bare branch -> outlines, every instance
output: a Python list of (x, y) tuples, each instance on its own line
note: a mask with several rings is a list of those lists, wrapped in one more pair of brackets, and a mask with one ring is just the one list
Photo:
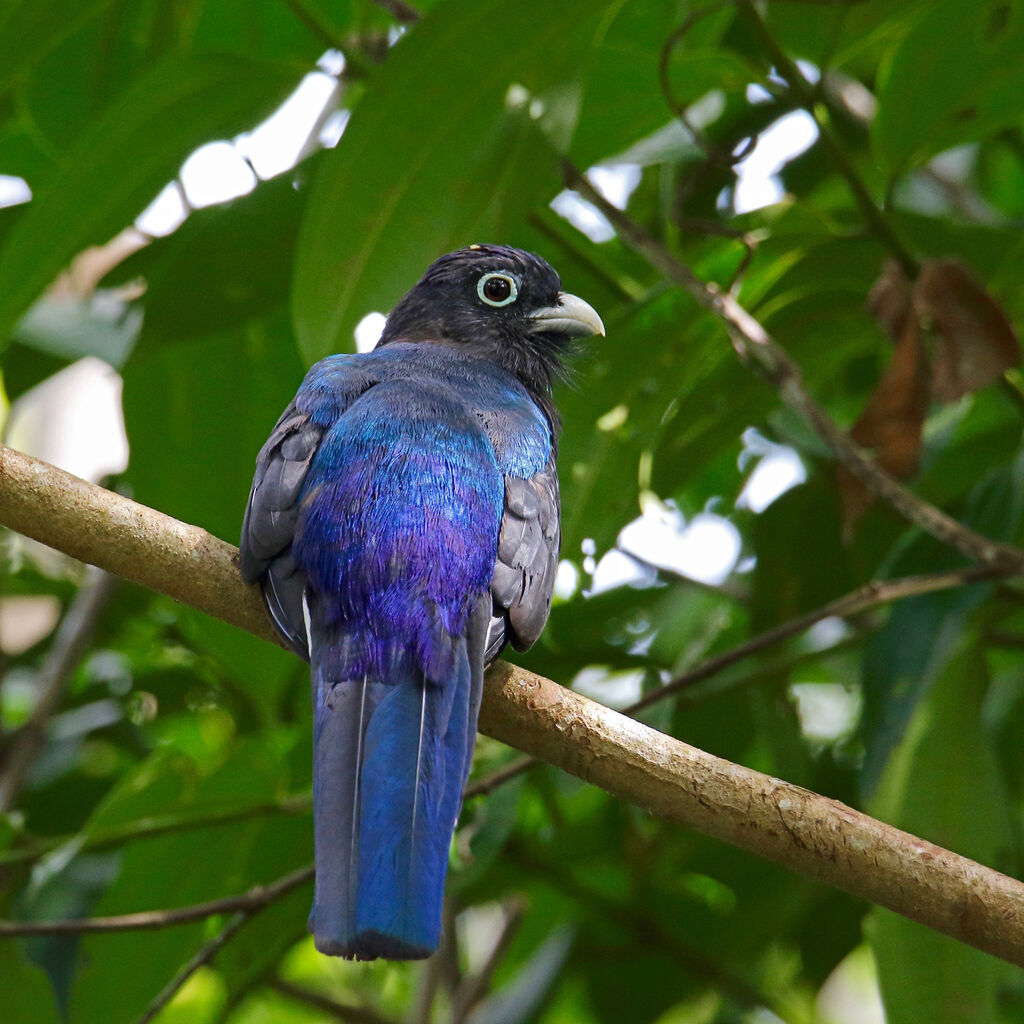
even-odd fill
[(979, 535), (909, 490), (865, 454), (806, 391), (799, 367), (758, 322), (730, 295), (713, 284), (702, 282), (661, 243), (605, 199), (573, 165), (563, 161), (565, 183), (589, 200), (608, 218), (626, 244), (639, 253), (666, 278), (690, 294), (704, 308), (721, 318), (738, 354), (753, 365), (778, 391), (781, 399), (803, 417), (849, 471), (909, 521), (942, 542), (952, 546), (972, 560), (997, 567), (1009, 574), (1024, 573), (1024, 551)]
[(345, 53), (346, 49), (343, 39), (336, 32), (333, 26), (325, 20), (321, 12), (306, 0), (281, 0), (291, 12), (322, 45)]
[[(1024, 966), (1024, 884), (824, 797), (708, 754), (602, 706), (537, 675), (499, 661), (488, 672), (480, 721), (480, 731), (559, 767), (669, 821), (680, 823), (885, 907), (1016, 964)], [(209, 535), (14, 451), (0, 446), (0, 523), (150, 586), (269, 639), (274, 639), (255, 588), (244, 587), (233, 564), (238, 552)], [(986, 561), (1009, 572), (1018, 555), (1012, 548), (1000, 557), (997, 546)], [(978, 539), (987, 550), (993, 543)]]
[(312, 879), (314, 874), (313, 865), (308, 865), (286, 875), (269, 885), (253, 887), (243, 894), (184, 907), (104, 917), (42, 921), (0, 921), (0, 937), (69, 934), (155, 929), (192, 922), (223, 913), (240, 912), (249, 914), (266, 906)]
[(221, 948), (230, 941), (250, 917), (257, 913), (260, 907), (235, 913), (219, 932), (201, 946), (193, 956), (177, 971), (173, 977), (151, 1002), (142, 1015), (137, 1019), (136, 1024), (149, 1024), (170, 1002), (191, 976), (200, 968), (210, 963)]
[(238, 550), (197, 527), (179, 521), (0, 444), (0, 524), (89, 563), (164, 594), (272, 642), (280, 643), (263, 607), (259, 587), (239, 587)]
[(660, 949), (675, 961), (682, 970), (694, 978), (713, 985), (739, 1002), (750, 1007), (764, 1006), (770, 1008), (777, 1017), (788, 1024), (793, 1019), (771, 993), (728, 966), (717, 961), (695, 946), (681, 940), (646, 910), (615, 900), (586, 884), (556, 864), (539, 860), (519, 846), (513, 845), (509, 852), (514, 862), (525, 870), (546, 880), (587, 912), (598, 912), (633, 934), (634, 940), (642, 946)]
[(675, 49), (697, 22), (708, 16), (733, 7), (733, 0), (723, 0), (707, 7), (701, 7), (690, 13), (665, 41), (660, 52), (659, 65), (659, 82), (661, 91), (666, 103), (687, 132), (712, 163), (719, 167), (730, 169), (750, 154), (757, 142), (756, 136), (750, 137), (740, 151), (731, 153), (718, 147), (688, 118), (685, 104), (678, 101), (673, 92), (670, 76), (671, 58)]
[(465, 978), (455, 991), (452, 1002), (451, 1015), (451, 1024), (464, 1024), (477, 1004), (485, 997), (493, 979), (494, 974), (501, 963), (521, 925), (525, 914), (525, 908), (522, 900), (512, 900), (505, 908), (505, 918), (499, 934), (483, 966), (477, 974)]
[(464, 794), (464, 800), (489, 794), (507, 782), (517, 777), (540, 762), (535, 758), (527, 756), (519, 758), (481, 778), (466, 787)]

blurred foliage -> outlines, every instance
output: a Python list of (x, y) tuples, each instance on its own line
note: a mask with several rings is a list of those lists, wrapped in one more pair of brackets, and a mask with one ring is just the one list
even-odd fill
[[(761, 32), (745, 4), (463, 0), (416, 4), (423, 17), (400, 32), (386, 5), (360, 0), (1, 1), (0, 6), (0, 172), (27, 180), (33, 201), (0, 211), (0, 341), (4, 390), (11, 401), (81, 355), (94, 354), (121, 370), (131, 464), (117, 484), (142, 501), (235, 540), (257, 450), (312, 359), (354, 346), (353, 329), (368, 312), (386, 311), (434, 257), (458, 245), (495, 240), (539, 251), (602, 313), (610, 336), (581, 352), (572, 384), (561, 388), (564, 554), (578, 583), (554, 608), (546, 635), (522, 662), (617, 705), (869, 580), (961, 566), (959, 558), (875, 503), (845, 543), (835, 466), (822, 445), (734, 353), (720, 326), (613, 236), (597, 243), (548, 207), (561, 188), (559, 160), (633, 168), (627, 212), (705, 278), (730, 287), (802, 366), (807, 387), (845, 428), (858, 420), (894, 351), (866, 300), (894, 247), (850, 192), (859, 182), (913, 261), (958, 260), (1015, 324), (1024, 319), (1024, 93), (1020, 60), (1024, 8), (1000, 0), (768, 2)], [(354, 1019), (562, 1024), (871, 1021), (834, 1015), (839, 982), (852, 1002), (870, 948), (889, 1024), (1024, 1022), (1024, 984), (1007, 965), (748, 855), (654, 820), (555, 770), (540, 768), (466, 805), (451, 858), (449, 948), (435, 965), (345, 964), (317, 956), (304, 932), (308, 887), (253, 916), (157, 1019), (238, 1024)], [(43, 918), (185, 906), (266, 884), (311, 860), (309, 707), (305, 668), (288, 655), (168, 601), (123, 585), (108, 604), (14, 809), (0, 817), (0, 917)], [(1013, 583), (985, 583), (920, 597), (823, 626), (736, 664), (644, 714), (651, 724), (718, 754), (825, 793), (1019, 877), (1024, 806), (1024, 593)], [(351, 119), (339, 143), (229, 204), (193, 210), (184, 225), (109, 269), (100, 286), (43, 291), (75, 255), (126, 228), (199, 145), (255, 127), (331, 47), (346, 54), (336, 101)], [(152, 931), (0, 943), (0, 1016), (14, 1024), (130, 1024), (226, 918)], [(916, 492), (992, 538), (1023, 543), (1022, 383), (1011, 369), (1000, 382), (924, 411)], [(588, 596), (593, 569), (641, 512), (649, 523), (714, 512), (738, 530), (741, 554), (723, 583), (701, 586), (666, 568), (671, 553), (614, 554), (641, 583)], [(779, 77), (779, 53), (801, 67), (814, 111), (833, 141), (777, 157), (777, 202), (739, 213), (736, 155), (802, 104)], [(6, 536), (0, 563), (1, 616), (15, 597), (71, 601), (79, 578), (73, 567), (34, 569), (33, 553)], [(25, 720), (49, 638), (0, 652), (0, 744)], [(798, 452), (808, 478), (757, 514), (739, 495), (780, 444)], [(481, 739), (473, 776), (486, 776), (516, 755)]]

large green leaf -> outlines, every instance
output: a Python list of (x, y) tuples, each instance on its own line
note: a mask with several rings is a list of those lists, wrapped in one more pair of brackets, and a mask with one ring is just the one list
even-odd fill
[(574, 79), (576, 64), (586, 55), (599, 10), (581, 0), (557, 4), (535, 0), (510, 5), (499, 0), (449, 0), (408, 33), (371, 81), (343, 138), (322, 169), (306, 211), (297, 255), (293, 296), (293, 317), (301, 350), (309, 362), (332, 351), (352, 349), (352, 329), (367, 312), (388, 309), (435, 258), (449, 249), (477, 242), (513, 242), (526, 209), (558, 191), (556, 161), (530, 115), (529, 104), (510, 108), (505, 99), (510, 86), (518, 83), (534, 94)]
[(5, 1018), (18, 1024), (56, 1024), (60, 1020), (52, 991), (45, 976), (39, 968), (28, 963), (13, 940), (7, 938), (0, 946), (0, 975), (3, 979), (3, 1001)]
[(70, 4), (65, 0), (5, 0), (0, 5), (0, 96), (4, 93), (44, 55), (55, 48), (65, 38), (106, 8), (113, 5), (114, 0), (80, 0)]
[(1024, 91), (1024, 65), (1019, 58), (1024, 49), (1024, 7), (1001, 0), (942, 0), (925, 8), (923, 14), (889, 56), (878, 90), (879, 109), (872, 130), (877, 153), (893, 171), (897, 172), (944, 149), (978, 139), (995, 130), (1022, 122), (1020, 97)]
[[(584, 83), (584, 95), (579, 121), (571, 147), (571, 157), (584, 167), (614, 155), (669, 122), (675, 115), (662, 91), (658, 68), (663, 46), (680, 20), (677, 4), (662, 2), (624, 4), (613, 20), (607, 21)], [(707, 15), (697, 18), (687, 34), (674, 45), (668, 68), (672, 100), (685, 109), (714, 88), (741, 93), (747, 84), (762, 78), (758, 69), (724, 46), (718, 45), (725, 30), (736, 14), (731, 10), (717, 10), (711, 4)]]
[(274, 99), (280, 98), (292, 76), (277, 66), (238, 59), (210, 59), (168, 63), (156, 68), (115, 101), (84, 131), (65, 155), (61, 168), (40, 188), (27, 211), (6, 236), (0, 254), (0, 346), (4, 343), (16, 321), (71, 257), (87, 245), (103, 241), (132, 222), (165, 183), (172, 178), (191, 149), (223, 133), (256, 124)]
[(126, 426), (132, 454), (129, 476), (138, 499), (188, 522), (199, 524), (220, 537), (236, 542), (258, 451), (300, 382), (302, 373), (289, 332), (280, 322), (257, 320), (228, 333), (155, 346), (131, 359), (125, 370), (124, 402)]
[[(991, 750), (991, 739), (979, 718), (987, 681), (984, 659), (978, 646), (961, 644), (958, 654), (950, 660), (927, 700), (919, 705), (907, 735), (888, 768), (872, 810), (883, 819), (983, 863), (1007, 869), (1012, 837), (1004, 794)], [(888, 1024), (988, 1024), (997, 1019), (997, 997), (1000, 984), (1012, 975), (1013, 969), (994, 958), (890, 912), (877, 908), (870, 916), (869, 934), (875, 953)]]
[(577, 556), (584, 538), (593, 538), (601, 551), (610, 546), (619, 530), (639, 513), (639, 494), (651, 482), (641, 479), (641, 459), (657, 442), (663, 430), (678, 428), (674, 418), (679, 396), (695, 385), (714, 363), (729, 353), (707, 329), (709, 321), (696, 312), (691, 300), (678, 291), (668, 291), (633, 306), (626, 315), (609, 323), (610, 340), (593, 343), (580, 362), (580, 389), (564, 392), (559, 401), (567, 424), (560, 452), (560, 472), (563, 490), (563, 546), (569, 556)]
[[(188, 904), (242, 892), (256, 883), (265, 883), (304, 864), (311, 856), (311, 830), (307, 819), (257, 818), (229, 826), (208, 826), (134, 842), (126, 849), (118, 878), (96, 906), (100, 914)], [(90, 1024), (97, 1020), (128, 1023), (136, 1018), (182, 963), (208, 936), (210, 923), (198, 923), (152, 931), (90, 936), (85, 941), (73, 990), (70, 1021)], [(176, 791), (183, 794), (186, 805), (221, 807), (270, 799), (279, 794), (284, 765), (272, 741), (230, 746), (223, 766), (198, 783), (178, 770), (182, 759), (156, 759), (144, 790), (137, 792), (126, 786), (106, 802), (99, 817), (102, 821), (165, 812), (169, 795), (180, 806), (183, 798), (171, 796)]]
[[(249, 321), (275, 313), (286, 304), (289, 284), (288, 277), (307, 191), (295, 188), (288, 174), (262, 184), (258, 190), (223, 205), (197, 210), (173, 235), (155, 241), (126, 260), (115, 271), (117, 281), (145, 278), (147, 284), (144, 302), (145, 314), (139, 349), (144, 352), (156, 345), (230, 331)], [(182, 304), (182, 295), (189, 295), (190, 302)]]

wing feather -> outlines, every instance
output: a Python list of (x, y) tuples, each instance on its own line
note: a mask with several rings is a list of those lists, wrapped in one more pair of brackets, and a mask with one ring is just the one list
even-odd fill
[(494, 613), (487, 639), (486, 654), (488, 663), (497, 656), (505, 642), (510, 642), (518, 650), (524, 650), (533, 644), (540, 635), (549, 613), (557, 568), (560, 542), (560, 504), (558, 479), (553, 451), (544, 468), (529, 479), (505, 476), (505, 504), (498, 546), (498, 554), (491, 585)]

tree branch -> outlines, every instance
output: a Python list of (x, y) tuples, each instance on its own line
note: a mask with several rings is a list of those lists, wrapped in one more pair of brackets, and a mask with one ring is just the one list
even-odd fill
[(150, 1024), (174, 997), (192, 975), (200, 968), (210, 963), (221, 948), (232, 939), (250, 917), (257, 913), (261, 907), (235, 913), (219, 932), (204, 943), (190, 959), (179, 969), (168, 983), (154, 998), (135, 1024)]
[(733, 664), (808, 629), (826, 618), (846, 618), (895, 601), (1005, 576), (1005, 572), (994, 566), (976, 565), (962, 569), (916, 575), (885, 581), (872, 581), (818, 608), (773, 627), (721, 654), (711, 658), (682, 674), (623, 710), (623, 714), (632, 716), (657, 702), (707, 679)]
[(498, 936), (485, 962), (477, 974), (464, 978), (453, 994), (450, 1015), (452, 1024), (463, 1024), (471, 1019), (472, 1012), (487, 994), (495, 973), (503, 960), (513, 939), (518, 932), (525, 915), (525, 908), (521, 900), (515, 900), (504, 908), (505, 918)]
[(788, 1024), (793, 1021), (778, 1000), (761, 986), (733, 970), (731, 966), (718, 962), (698, 948), (681, 940), (664, 926), (654, 915), (642, 909), (612, 899), (577, 878), (554, 863), (541, 861), (514, 844), (509, 851), (516, 866), (542, 879), (576, 902), (585, 913), (600, 913), (627, 931), (631, 932), (639, 945), (660, 949), (676, 962), (677, 966), (696, 980), (713, 985), (739, 1003), (752, 1008), (763, 1006), (770, 1009), (776, 1017)]
[[(480, 731), (559, 767), (661, 817), (695, 829), (888, 908), (1009, 961), (1024, 966), (1024, 884), (864, 815), (838, 802), (708, 754), (602, 706), (537, 675), (499, 661), (488, 672), (480, 718)], [(245, 588), (237, 574), (235, 549), (205, 533), (8, 448), (0, 447), (0, 522), (41, 541), (151, 587), (270, 640), (275, 638), (255, 587)]]
[(777, 390), (782, 400), (802, 416), (839, 459), (870, 491), (887, 501), (900, 515), (940, 541), (953, 547), (972, 560), (997, 567), (1008, 574), (1024, 573), (1024, 551), (980, 535), (910, 491), (865, 454), (806, 391), (799, 367), (757, 320), (740, 305), (732, 295), (696, 277), (676, 256), (624, 213), (608, 202), (578, 169), (563, 160), (564, 182), (594, 204), (608, 219), (624, 241), (670, 281), (691, 295), (702, 307), (720, 317), (739, 355), (758, 369)]
[(267, 886), (255, 886), (243, 894), (178, 908), (140, 912), (114, 916), (44, 921), (0, 921), (0, 937), (69, 934), (155, 929), (193, 922), (223, 913), (240, 912), (249, 914), (266, 906), (314, 878), (314, 870), (311, 864), (288, 874)]

